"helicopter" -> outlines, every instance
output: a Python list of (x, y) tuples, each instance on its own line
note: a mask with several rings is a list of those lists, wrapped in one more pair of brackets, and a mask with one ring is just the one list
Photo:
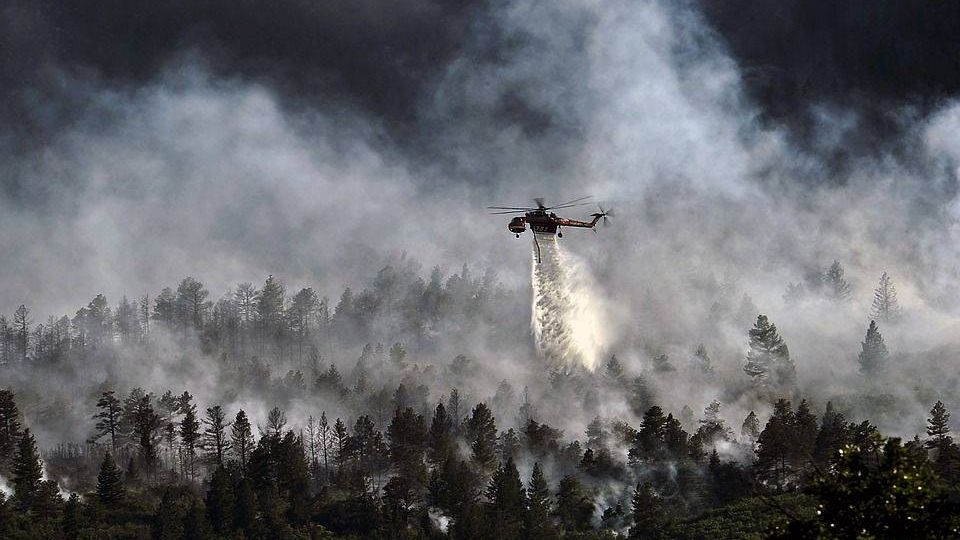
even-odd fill
[(605, 226), (609, 224), (608, 216), (614, 216), (612, 209), (605, 209), (599, 206), (599, 211), (591, 214), (592, 220), (584, 221), (564, 218), (556, 215), (553, 210), (589, 205), (591, 203), (585, 201), (592, 196), (587, 196), (553, 206), (546, 206), (543, 198), (535, 198), (536, 207), (517, 207), (491, 206), (487, 209), (498, 210), (491, 215), (524, 214), (512, 218), (507, 227), (518, 239), (525, 230), (528, 223), (534, 234), (534, 240), (537, 250), (537, 263), (541, 262), (539, 243), (536, 238), (538, 234), (546, 234), (555, 235), (559, 238), (563, 238), (562, 226), (594, 229), (597, 223), (602, 219)]

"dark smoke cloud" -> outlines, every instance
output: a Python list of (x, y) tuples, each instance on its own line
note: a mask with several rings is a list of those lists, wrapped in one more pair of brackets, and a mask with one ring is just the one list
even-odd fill
[[(280, 92), (287, 104), (346, 102), (382, 120), (396, 139), (414, 142), (407, 149), (420, 149), (436, 128), (422, 112), (422, 102), (430, 100), (438, 80), (463, 54), (490, 65), (524, 47), (531, 36), (511, 32), (491, 13), (502, 7), (498, 2), (408, 0), (395, 2), (368, 0), (346, 4), (292, 0), (270, 3), (208, 0), (196, 2), (93, 1), (33, 2), (8, 1), (0, 14), (3, 54), (0, 67), (5, 83), (0, 90), (9, 145), (40, 144), (86, 103), (64, 88), (70, 81), (51, 68), (86, 74), (115, 87), (134, 88), (160, 76), (169, 64), (187, 51), (200, 51), (214, 75), (261, 82)], [(838, 163), (861, 153), (907, 152), (900, 137), (915, 118), (903, 108), (908, 105), (915, 115), (925, 115), (960, 89), (960, 42), (955, 31), (960, 7), (944, 2), (760, 2), (725, 0), (717, 2), (693, 2), (739, 64), (747, 91), (769, 122), (788, 124), (798, 145), (826, 154)], [(500, 125), (520, 125), (527, 136), (538, 137), (568, 119), (527, 99), (527, 88), (516, 86), (495, 107)], [(835, 148), (817, 147), (821, 111), (856, 114)], [(578, 81), (553, 79), (560, 93)]]
[[(916, 149), (913, 141), (902, 138), (918, 118), (927, 115), (960, 91), (960, 41), (955, 28), (960, 19), (960, 5), (933, 1), (851, 2), (808, 1), (760, 2), (748, 0), (697, 1), (697, 4), (739, 65), (748, 94), (762, 107), (767, 122), (788, 125), (797, 145), (826, 156), (832, 165), (842, 168), (858, 156), (891, 153), (905, 156)], [(822, 115), (847, 116), (849, 123), (842, 136), (827, 149), (820, 145)]]

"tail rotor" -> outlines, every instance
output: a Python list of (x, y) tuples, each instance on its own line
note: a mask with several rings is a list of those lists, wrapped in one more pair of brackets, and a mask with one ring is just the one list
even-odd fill
[(609, 226), (610, 222), (608, 218), (610, 217), (614, 217), (615, 214), (612, 208), (610, 209), (605, 209), (601, 206), (598, 205), (599, 213), (594, 215), (600, 216), (602, 218), (602, 222), (605, 227)]

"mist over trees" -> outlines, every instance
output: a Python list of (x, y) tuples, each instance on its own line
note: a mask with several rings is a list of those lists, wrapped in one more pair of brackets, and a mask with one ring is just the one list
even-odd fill
[[(960, 469), (960, 450), (952, 439), (949, 409), (938, 400), (911, 441), (888, 437), (860, 411), (891, 399), (882, 388), (896, 357), (888, 349), (877, 320), (895, 329), (898, 317), (871, 319), (862, 342), (850, 344), (849, 370), (861, 379), (865, 393), (829, 394), (803, 387), (804, 359), (794, 360), (780, 329), (731, 283), (709, 307), (715, 329), (739, 323), (739, 351), (717, 337), (695, 344), (683, 356), (650, 346), (639, 360), (626, 348), (627, 363), (612, 353), (596, 371), (553, 371), (530, 351), (522, 295), (499, 284), (493, 272), (433, 270), (423, 278), (415, 261), (403, 256), (380, 269), (367, 287), (343, 289), (333, 302), (310, 286), (292, 289), (272, 274), (260, 285), (244, 282), (216, 298), (195, 276), (133, 302), (123, 296), (114, 307), (100, 294), (70, 316), (35, 324), (28, 307), (18, 308), (3, 343), (11, 352), (0, 368), (10, 383), (0, 390), (0, 476), (10, 487), (0, 501), (0, 532), (16, 537), (249, 538), (697, 538), (709, 531), (712, 537), (830, 537), (829, 520), (846, 520), (881, 536), (917, 523), (933, 536), (953, 530), (957, 515), (951, 503)], [(818, 279), (825, 305), (846, 301), (852, 292), (837, 262)], [(891, 491), (892, 478), (905, 466), (916, 473), (895, 509), (869, 503)], [(680, 407), (673, 387), (693, 383), (715, 391), (700, 403), (688, 394)], [(868, 501), (855, 509), (816, 511), (848, 495)], [(877, 294), (895, 306), (892, 280), (886, 275)], [(934, 512), (912, 512), (916, 503), (938, 509)], [(724, 308), (730, 295), (741, 301)]]

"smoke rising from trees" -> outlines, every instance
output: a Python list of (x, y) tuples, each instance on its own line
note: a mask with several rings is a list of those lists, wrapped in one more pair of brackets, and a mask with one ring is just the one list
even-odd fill
[[(694, 413), (717, 401), (726, 426), (743, 426), (760, 445), (831, 402), (851, 421), (871, 420), (886, 434), (922, 434), (930, 403), (956, 395), (958, 280), (956, 173), (960, 108), (952, 97), (910, 101), (911, 88), (885, 89), (885, 114), (835, 99), (827, 72), (812, 79), (817, 92), (782, 101), (763, 93), (767, 71), (793, 82), (795, 71), (758, 70), (758, 48), (725, 25), (732, 2), (715, 11), (690, 2), (535, 3), (519, 1), (441, 7), (425, 2), (402, 3), (393, 26), (361, 8), (341, 26), (297, 3), (285, 3), (263, 23), (242, 8), (224, 23), (211, 6), (180, 34), (167, 19), (139, 48), (107, 47), (93, 38), (83, 5), (50, 13), (18, 2), (3, 11), (6, 39), (24, 53), (4, 60), (5, 86), (0, 171), (0, 311), (8, 315), (2, 350), (11, 385), (41, 447), (86, 440), (97, 421), (90, 420), (105, 389), (125, 400), (138, 385), (168, 405), (152, 414), (183, 429), (176, 397), (189, 390), (197, 418), (219, 403), (230, 419), (243, 407), (256, 433), (276, 406), (287, 411), (289, 426), (306, 426), (310, 416), (344, 419), (350, 432), (361, 410), (379, 431), (387, 430), (397, 399), (426, 416), (457, 387), (464, 393), (457, 425), (483, 400), (502, 428), (526, 429), (516, 409), (537, 407), (531, 447), (555, 456), (595, 418), (628, 420), (656, 434), (645, 451), (656, 454), (666, 425), (696, 431)], [(581, 261), (603, 340), (587, 355), (598, 376), (588, 382), (545, 375), (531, 340), (527, 249), (481, 208), (544, 196), (556, 200), (589, 194), (616, 205), (620, 218), (608, 230), (563, 238), (563, 250)], [(787, 365), (771, 386), (806, 411), (770, 401), (770, 385), (752, 383), (744, 369)], [(750, 332), (761, 316), (777, 325), (759, 362)], [(579, 487), (565, 482), (566, 525), (577, 526)], [(255, 35), (262, 24), (278, 27), (246, 51), (236, 36)], [(55, 363), (65, 341), (86, 363)], [(146, 432), (161, 461), (178, 451)], [(370, 50), (350, 36), (353, 27), (377, 38)], [(306, 51), (309, 69), (273, 41)], [(775, 419), (767, 438), (743, 420), (752, 414), (760, 427)], [(564, 468), (561, 457), (545, 471), (556, 485)], [(715, 444), (724, 459), (739, 459), (736, 447)], [(515, 488), (512, 469), (503, 467), (502, 490)], [(441, 27), (419, 46), (409, 36)], [(519, 459), (514, 466), (528, 479), (534, 465)], [(638, 484), (635, 499), (647, 505), (649, 491)], [(842, 60), (818, 63), (839, 71), (850, 66)], [(69, 19), (72, 27), (56, 38), (51, 30)], [(597, 472), (611, 464), (598, 457), (588, 463)], [(606, 448), (626, 451), (628, 435)], [(472, 433), (479, 455), (491, 449)], [(774, 484), (788, 473), (769, 468)], [(837, 77), (860, 89), (860, 77)], [(141, 425), (156, 420), (143, 406)]]

